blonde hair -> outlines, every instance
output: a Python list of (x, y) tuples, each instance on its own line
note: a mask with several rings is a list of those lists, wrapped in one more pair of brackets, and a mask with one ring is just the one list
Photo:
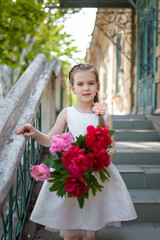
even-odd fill
[[(88, 63), (81, 63), (76, 65), (70, 70), (69, 75), (69, 81), (73, 87), (74, 83), (74, 75), (76, 72), (83, 71), (87, 71), (92, 72), (94, 73), (96, 78), (96, 82), (99, 88), (100, 86), (99, 76), (97, 70), (92, 64)], [(104, 120), (103, 116), (99, 115), (99, 124), (100, 124), (104, 127), (106, 125)], [(98, 95), (98, 91), (95, 96), (93, 102), (94, 100), (94, 103), (99, 101)]]

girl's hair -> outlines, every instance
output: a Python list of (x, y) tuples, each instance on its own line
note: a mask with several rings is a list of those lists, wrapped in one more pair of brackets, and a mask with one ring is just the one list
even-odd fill
[[(93, 72), (95, 74), (97, 85), (98, 83), (98, 87), (100, 87), (100, 83), (98, 74), (97, 70), (92, 64), (88, 63), (83, 63), (75, 65), (70, 71), (69, 74), (69, 81), (73, 87), (74, 83), (74, 74), (77, 72), (82, 71), (86, 71)], [(106, 125), (104, 120), (103, 116), (99, 115), (99, 124), (100, 124), (104, 127)], [(94, 103), (99, 101), (98, 94), (98, 92), (97, 92), (95, 97), (94, 98)]]

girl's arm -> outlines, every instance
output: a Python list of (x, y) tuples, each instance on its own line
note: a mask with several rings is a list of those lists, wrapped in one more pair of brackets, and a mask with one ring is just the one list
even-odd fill
[[(114, 136), (115, 135), (111, 136), (111, 139), (112, 143), (111, 144), (112, 148), (110, 149), (108, 149), (108, 153), (112, 155), (110, 158), (111, 161), (114, 156), (115, 156), (116, 152), (115, 141)], [(113, 130), (113, 122), (111, 117), (108, 113), (107, 118), (107, 125), (109, 126), (109, 130)]]
[(30, 124), (26, 124), (24, 125), (15, 132), (18, 134), (19, 134), (23, 133), (25, 137), (32, 137), (40, 144), (46, 147), (50, 147), (51, 143), (52, 136), (57, 134), (61, 134), (63, 131), (67, 123), (67, 107), (60, 112), (54, 125), (50, 132), (47, 134), (45, 134), (37, 130)]

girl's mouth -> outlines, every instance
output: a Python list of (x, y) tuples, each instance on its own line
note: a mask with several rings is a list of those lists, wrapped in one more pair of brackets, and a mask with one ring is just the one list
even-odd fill
[(82, 95), (84, 96), (90, 96), (90, 93), (86, 93), (84, 94)]

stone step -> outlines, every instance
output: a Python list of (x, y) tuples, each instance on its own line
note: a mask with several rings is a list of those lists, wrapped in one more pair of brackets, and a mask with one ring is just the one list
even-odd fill
[(116, 167), (120, 173), (123, 179), (126, 184), (127, 188), (132, 189), (156, 189), (160, 188), (160, 165), (126, 165), (120, 164), (122, 165), (116, 165)]
[(137, 212), (138, 218), (135, 220), (133, 221), (138, 222), (160, 222), (160, 189), (129, 189), (130, 194)]
[(151, 121), (149, 120), (137, 119), (133, 120), (135, 119), (124, 119), (122, 120), (113, 120), (113, 127), (115, 130), (122, 129), (134, 129), (132, 130), (136, 129), (134, 130), (139, 129), (153, 129), (153, 126)]
[(118, 148), (117, 150), (117, 153), (115, 157), (112, 160), (113, 163), (116, 164), (137, 164), (135, 165), (142, 164), (153, 164), (160, 165), (160, 152), (153, 152), (145, 151), (145, 149), (141, 152), (118, 152)]
[(138, 119), (147, 119), (145, 115), (111, 115), (112, 119), (114, 120), (114, 119), (118, 120), (127, 119), (135, 119), (133, 120)]
[(117, 130), (115, 136), (115, 141), (155, 141), (155, 142), (160, 140), (160, 138), (158, 132), (155, 130)]
[(135, 152), (133, 153), (143, 152), (145, 151), (146, 153), (153, 152), (160, 153), (160, 142), (155, 142), (151, 141), (145, 142), (147, 141), (117, 141), (115, 142), (117, 153), (128, 153), (130, 156), (130, 152), (131, 153)]
[[(111, 227), (107, 227), (103, 230), (99, 231), (97, 235), (97, 240), (160, 240), (160, 224), (158, 223), (138, 223), (134, 222), (130, 221), (132, 222), (123, 222), (121, 227), (119, 228)], [(60, 240), (59, 238), (55, 238), (55, 240)]]

